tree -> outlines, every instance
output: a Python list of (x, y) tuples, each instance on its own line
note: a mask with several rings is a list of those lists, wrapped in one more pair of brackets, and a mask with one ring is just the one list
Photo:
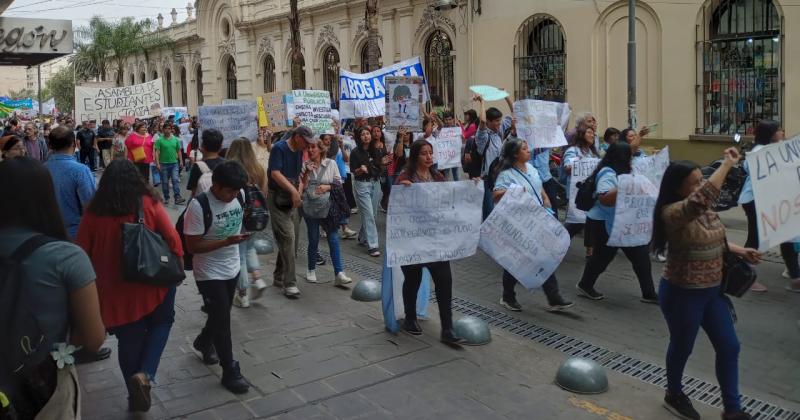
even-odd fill
[(366, 0), (365, 20), (365, 24), (367, 32), (367, 63), (368, 71), (373, 71), (379, 69), (379, 59), (380, 53), (378, 39), (379, 41), (378, 26), (378, 0)]
[(37, 94), (32, 90), (26, 88), (22, 88), (17, 90), (10, 89), (7, 96), (12, 99), (16, 100), (20, 99), (35, 98)]
[(302, 80), (304, 77), (302, 70), (301, 60), (303, 60), (300, 36), (300, 21), (298, 9), (298, 0), (290, 0), (290, 12), (288, 17), (290, 28), (291, 67), (292, 89), (298, 88), (304, 85)]
[(56, 105), (60, 112), (67, 113), (72, 112), (73, 108), (75, 88), (75, 83), (72, 64), (62, 68), (46, 82), (43, 92), (43, 98), (48, 98), (52, 96), (55, 99)]

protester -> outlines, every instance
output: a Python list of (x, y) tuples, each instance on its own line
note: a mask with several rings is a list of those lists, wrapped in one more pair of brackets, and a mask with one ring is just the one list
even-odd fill
[[(205, 326), (192, 345), (202, 354), (204, 363), (211, 364), (219, 362), (223, 372), (221, 382), (224, 387), (235, 394), (247, 393), (249, 385), (241, 373), (239, 363), (233, 359), (230, 319), (230, 312), (240, 271), (239, 244), (247, 240), (249, 235), (241, 234), (243, 210), (236, 197), (249, 181), (246, 171), (237, 161), (227, 161), (216, 166), (213, 173), (213, 184), (208, 192), (192, 199), (185, 214), (184, 229), (187, 251), (193, 254), (193, 272), (208, 315)], [(211, 226), (206, 230), (203, 206), (198, 200), (207, 200), (211, 215)]]
[[(321, 136), (321, 142), (327, 151), (326, 156), (330, 159), (335, 160), (341, 179), (345, 180), (349, 178), (349, 166), (348, 168), (349, 154), (345, 153), (343, 140), (339, 134), (333, 136), (329, 135)], [(343, 216), (339, 222), (342, 231), (341, 236), (342, 239), (351, 239), (356, 237), (357, 233), (349, 228), (349, 219), (350, 211), (349, 202), (346, 189), (347, 185), (346, 180), (343, 185), (343, 189), (345, 196), (345, 200), (348, 206), (348, 210), (347, 214)], [(339, 132), (339, 122), (334, 119), (332, 123), (335, 132)], [(352, 195), (352, 184), (351, 186), (350, 195)]]
[[(267, 287), (266, 283), (261, 278), (260, 265), (254, 244), (255, 239), (251, 236), (248, 240), (239, 244), (240, 264), (242, 268), (240, 272), (235, 296), (233, 302), (234, 306), (245, 308), (250, 306), (250, 291), (252, 287), (252, 297), (255, 299), (259, 298)], [(240, 138), (233, 141), (226, 155), (228, 160), (239, 162), (246, 171), (248, 178), (248, 185), (256, 187), (263, 192), (267, 191), (267, 176), (266, 169), (256, 159), (250, 140), (246, 138)], [(242, 202), (247, 198), (242, 197)]]
[(141, 211), (145, 227), (160, 235), (176, 257), (180, 258), (183, 253), (180, 239), (156, 191), (145, 182), (132, 162), (124, 160), (110, 162), (99, 183), (98, 189), (82, 219), (76, 241), (89, 255), (97, 275), (97, 288), (100, 298), (100, 307), (104, 326), (117, 338), (119, 363), (129, 392), (129, 411), (140, 412), (148, 411), (151, 404), (150, 390), (174, 320), (174, 307), (176, 287), (159, 287), (123, 280), (121, 263), (122, 247), (122, 228), (125, 223), (136, 223)]
[(381, 159), (381, 165), (380, 184), (382, 196), (379, 204), (381, 212), (386, 213), (390, 191), (390, 185), (388, 182), (388, 165), (391, 160), (391, 155), (392, 151), (388, 150), (385, 143), (385, 136), (383, 131), (380, 126), (374, 125), (370, 130), (372, 138), (373, 147), (385, 156)]
[(412, 142), (410, 133), (408, 133), (405, 127), (400, 127), (397, 133), (397, 137), (391, 157), (393, 157), (387, 169), (389, 176), (390, 185), (394, 185), (397, 177), (404, 169), (407, 159), (410, 154), (410, 150)]
[(465, 120), (462, 124), (462, 135), (465, 140), (464, 150), (462, 154), (462, 168), (469, 178), (476, 178), (481, 177), (482, 157), (478, 150), (475, 136), (479, 125), (479, 120), (476, 111), (472, 109), (464, 112)]
[(602, 157), (607, 151), (608, 147), (613, 144), (617, 143), (621, 134), (619, 130), (613, 127), (610, 127), (605, 130), (603, 137), (603, 141), (600, 146), (600, 150), (599, 151)]
[(716, 373), (721, 393), (724, 410), (723, 420), (742, 420), (752, 418), (742, 410), (738, 385), (738, 358), (740, 346), (735, 330), (729, 301), (720, 289), (723, 272), (723, 254), (727, 249), (753, 264), (760, 262), (760, 254), (754, 249), (741, 247), (726, 240), (725, 228), (713, 208), (729, 170), (739, 161), (740, 155), (734, 147), (725, 150), (722, 164), (705, 183), (698, 166), (691, 162), (681, 161), (671, 163), (665, 172), (654, 214), (653, 248), (657, 251), (669, 250), (659, 290), (659, 302), (670, 333), (670, 338), (666, 362), (667, 389), (664, 399), (665, 408), (682, 418), (701, 419), (682, 389), (683, 371), (694, 346), (699, 328), (703, 327), (716, 352)]
[(13, 135), (4, 137), (4, 142), (0, 150), (2, 153), (2, 157), (5, 161), (5, 159), (13, 159), (11, 158), (26, 156), (27, 152), (24, 142), (20, 137)]
[(127, 123), (123, 122), (119, 126), (118, 130), (115, 134), (112, 146), (112, 159), (117, 160), (126, 159), (127, 155), (127, 149), (125, 145), (125, 141), (128, 135), (129, 131), (129, 127)]
[[(529, 162), (531, 153), (525, 140), (506, 140), (501, 155), (501, 163), (498, 169), (498, 173), (493, 192), (493, 200), (498, 203), (507, 190), (513, 185), (521, 186), (530, 195), (543, 207), (548, 209), (552, 207), (550, 201), (551, 200), (544, 190), (538, 172)], [(570, 307), (574, 304), (566, 300), (560, 295), (556, 277), (553, 273), (542, 286), (548, 301), (548, 311), (559, 311)], [(512, 311), (521, 311), (522, 307), (516, 299), (515, 287), (518, 281), (512, 274), (504, 269), (503, 274), (503, 294), (500, 305)]]
[(38, 129), (35, 124), (30, 122), (25, 125), (24, 134), (25, 132), (24, 142), (24, 146), (26, 150), (26, 155), (40, 162), (43, 162), (47, 160), (49, 150), (48, 149), (47, 143), (39, 134)]
[(148, 133), (146, 124), (142, 122), (136, 122), (133, 126), (133, 131), (129, 134), (124, 143), (127, 150), (127, 156), (129, 160), (133, 162), (146, 182), (150, 181), (150, 161), (146, 149), (146, 145), (153, 141)]
[(359, 244), (366, 245), (370, 256), (376, 257), (380, 256), (379, 245), (379, 239), (376, 220), (381, 191), (380, 186), (380, 178), (383, 171), (383, 164), (385, 156), (385, 149), (375, 147), (369, 128), (362, 127), (356, 130), (355, 135), (359, 145), (350, 155), (350, 168), (355, 177), (354, 188), (355, 197), (357, 201), (361, 218), (361, 226), (358, 237)]
[(268, 186), (269, 192), (267, 198), (273, 233), (278, 249), (275, 269), (273, 275), (273, 285), (282, 288), (285, 296), (292, 298), (297, 297), (301, 291), (296, 287), (295, 270), (296, 243), (299, 223), (297, 209), (301, 206), (300, 181), (303, 151), (311, 144), (315, 144), (319, 141), (313, 135), (310, 129), (304, 126), (299, 126), (293, 130), (290, 137), (286, 140), (282, 140), (274, 144), (270, 156), (268, 174)]
[(161, 118), (157, 118), (152, 120), (148, 130), (149, 136), (149, 140), (144, 145), (145, 152), (148, 158), (152, 182), (153, 180), (153, 186), (158, 187), (161, 183), (160, 171), (156, 165), (154, 153), (154, 146), (156, 141), (162, 136), (163, 130), (163, 123), (161, 122)]
[(200, 186), (201, 177), (205, 174), (213, 172), (217, 165), (221, 164), (225, 159), (219, 155), (221, 149), (223, 144), (223, 135), (219, 130), (213, 129), (207, 129), (202, 131), (202, 142), (200, 149), (202, 152), (202, 160), (197, 162), (192, 166), (187, 183), (187, 188), (191, 193), (191, 198), (202, 192), (207, 191), (208, 187), (205, 182)]
[(179, 205), (184, 203), (185, 199), (180, 196), (180, 183), (179, 170), (183, 165), (181, 158), (181, 144), (179, 139), (173, 135), (174, 125), (168, 123), (163, 126), (162, 134), (156, 141), (153, 147), (155, 164), (160, 173), (160, 177), (162, 181), (162, 189), (165, 205), (169, 200), (169, 188), (171, 179), (174, 196), (174, 204)]
[[(598, 129), (598, 123), (596, 118), (593, 113), (589, 112), (585, 112), (576, 118), (575, 123), (575, 128), (574, 128), (566, 133), (566, 137), (568, 146), (572, 146), (577, 139), (576, 134), (578, 130), (582, 130), (587, 128), (591, 128), (596, 134)], [(599, 143), (595, 140), (595, 144)]]
[[(608, 151), (591, 176), (596, 179), (596, 188), (595, 195), (597, 202), (587, 213), (586, 228), (589, 232), (593, 251), (586, 264), (581, 280), (576, 286), (579, 295), (594, 300), (602, 300), (605, 296), (593, 289), (597, 280), (614, 258), (619, 248), (606, 245), (614, 223), (618, 176), (631, 173), (631, 147), (625, 143), (619, 143), (609, 147)], [(642, 295), (641, 302), (658, 304), (658, 298), (653, 285), (648, 245), (621, 248), (631, 263), (638, 279)]]
[[(5, 202), (14, 205), (0, 205), (0, 257), (7, 259), (13, 255), (28, 254), (21, 261), (24, 277), (16, 280), (25, 282), (29, 308), (38, 321), (45, 341), (36, 344), (57, 350), (60, 343), (77, 345), (92, 353), (96, 353), (105, 339), (105, 330), (101, 319), (94, 273), (91, 263), (81, 248), (69, 242), (56, 198), (52, 179), (44, 166), (34, 159), (21, 157), (0, 162), (0, 195)], [(44, 418), (65, 419), (79, 416), (78, 401), (73, 399), (53, 407), (61, 411), (40, 412), (45, 403), (53, 397), (56, 387), (57, 365), (48, 351), (43, 362), (34, 369), (27, 381), (38, 385), (36, 391), (43, 387), (48, 390), (36, 400), (33, 394), (24, 392), (30, 387), (17, 382), (10, 384), (4, 380), (4, 394), (3, 413), (9, 413), (8, 402), (20, 419)], [(78, 374), (68, 363), (64, 368), (68, 373), (58, 388), (59, 395), (79, 395)], [(9, 380), (15, 376), (4, 368), (0, 375)]]
[(480, 174), (484, 182), (484, 196), (482, 212), (482, 217), (485, 221), (493, 208), (494, 204), (492, 194), (492, 186), (489, 171), (491, 165), (500, 155), (503, 142), (503, 135), (511, 125), (511, 117), (504, 118), (501, 112), (496, 108), (492, 107), (486, 110), (483, 98), (479, 95), (475, 95), (472, 100), (480, 102), (480, 124), (476, 134), (476, 141), (477, 151), (482, 157), (482, 165)]
[(269, 157), (272, 146), (271, 137), (272, 139), (272, 132), (265, 128), (260, 128), (256, 142), (251, 143), (255, 157), (258, 163), (261, 164), (265, 171), (268, 169)]
[(111, 155), (112, 144), (115, 134), (114, 130), (111, 126), (109, 120), (102, 120), (101, 125), (97, 130), (97, 142), (100, 154), (100, 163), (102, 168), (104, 168), (110, 163), (112, 158)]
[[(576, 130), (574, 141), (574, 145), (568, 148), (565, 152), (562, 158), (562, 168), (563, 172), (566, 176), (565, 181), (566, 196), (570, 197), (572, 167), (574, 163), (584, 158), (600, 158), (597, 148), (596, 139), (594, 128), (588, 127), (584, 127)], [(586, 223), (565, 223), (565, 227), (569, 233), (571, 238), (584, 229)], [(584, 236), (584, 242), (587, 249), (587, 257), (591, 255), (591, 234)]]
[(80, 148), (79, 158), (80, 162), (88, 166), (93, 173), (96, 169), (96, 163), (98, 147), (96, 135), (93, 129), (92, 124), (88, 121), (84, 121), (82, 127), (76, 135)]
[[(403, 330), (412, 335), (421, 335), (423, 331), (417, 320), (416, 304), (418, 291), (422, 281), (422, 268), (427, 268), (434, 283), (441, 324), (441, 341), (447, 344), (459, 344), (464, 342), (463, 338), (456, 335), (452, 328), (452, 275), (449, 261), (440, 261), (427, 263), (401, 266), (404, 278), (402, 294), (405, 314)], [(402, 185), (409, 186), (413, 183), (432, 182), (444, 182), (445, 178), (441, 173), (433, 169), (433, 147), (427, 140), (417, 140), (412, 145), (408, 161), (404, 169), (398, 176), (396, 185)]]

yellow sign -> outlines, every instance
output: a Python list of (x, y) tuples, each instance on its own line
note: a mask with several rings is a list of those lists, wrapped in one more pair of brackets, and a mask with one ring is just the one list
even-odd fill
[(260, 95), (257, 99), (258, 117), (259, 127), (267, 127), (271, 125), (268, 117), (265, 111), (263, 98)]

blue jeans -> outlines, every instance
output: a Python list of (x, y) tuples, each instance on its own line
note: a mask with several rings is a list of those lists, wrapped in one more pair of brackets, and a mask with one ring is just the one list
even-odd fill
[(163, 352), (167, 342), (174, 319), (174, 308), (176, 288), (171, 287), (161, 303), (154, 311), (137, 321), (109, 329), (110, 333), (116, 336), (118, 343), (118, 359), (121, 371), (126, 380), (135, 374), (141, 372), (145, 373), (150, 380), (154, 379)]
[(255, 239), (251, 236), (248, 240), (239, 244), (240, 262), (241, 272), (240, 270), (237, 286), (237, 290), (245, 290), (252, 285), (249, 277), (251, 274), (254, 279), (259, 277), (255, 273), (259, 272), (261, 267), (254, 244)]
[(493, 193), (487, 176), (484, 177), (484, 196), (482, 212), (482, 220), (485, 220), (489, 215), (493, 209), (494, 206)]
[(738, 357), (740, 348), (727, 299), (720, 294), (720, 287), (700, 289), (686, 289), (672, 284), (662, 278), (659, 289), (659, 303), (670, 333), (670, 340), (666, 358), (667, 376), (667, 389), (672, 395), (681, 392), (682, 386), (681, 381), (685, 366), (692, 351), (700, 326), (704, 329), (716, 352), (716, 374), (726, 412), (741, 410), (738, 386)]
[[(309, 218), (304, 217), (307, 226), (308, 246), (308, 270), (315, 270), (320, 237), (320, 223), (322, 219)], [(344, 271), (343, 266), (338, 229), (334, 229), (326, 233), (332, 262), (334, 269), (334, 273), (337, 274)]]
[(161, 179), (160, 172), (153, 162), (150, 165), (151, 174), (151, 178), (154, 186), (157, 186), (161, 184)]
[(160, 172), (162, 191), (165, 200), (169, 200), (170, 195), (169, 192), (169, 183), (171, 178), (171, 180), (175, 199), (180, 198), (180, 181), (178, 169), (178, 163), (162, 163)]
[(381, 188), (379, 180), (367, 181), (362, 181), (354, 180), (354, 191), (361, 219), (361, 226), (358, 237), (360, 242), (366, 241), (369, 249), (378, 249), (379, 245), (379, 237), (376, 223), (378, 207), (381, 197)]
[[(455, 168), (450, 168), (450, 171), (452, 175), (453, 181), (459, 181), (459, 176), (460, 168), (458, 167), (453, 167)], [(445, 177), (446, 175), (448, 170), (445, 170)]]

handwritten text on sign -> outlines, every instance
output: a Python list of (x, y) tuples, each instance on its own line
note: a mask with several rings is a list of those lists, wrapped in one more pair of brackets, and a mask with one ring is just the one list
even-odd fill
[(609, 236), (608, 246), (621, 247), (629, 247), (646, 245), (650, 243), (653, 229), (653, 214), (658, 193), (658, 189), (644, 176), (624, 174), (618, 177), (618, 190), (615, 209), (614, 223), (612, 231)]
[(663, 176), (669, 164), (669, 152), (668, 147), (665, 147), (655, 155), (644, 157), (634, 158), (632, 162), (632, 169), (634, 174), (643, 175), (649, 179), (654, 186), (660, 187)]
[(480, 247), (528, 289), (539, 288), (557, 268), (568, 250), (570, 242), (569, 234), (557, 219), (553, 217), (538, 203), (534, 197), (518, 185), (508, 189), (501, 200), (481, 226), (480, 233)]
[[(340, 69), (339, 73), (340, 93), (340, 104), (339, 109), (341, 118), (365, 118), (381, 116), (385, 115), (385, 97), (386, 93), (385, 76), (415, 76), (424, 78), (423, 68), (419, 57), (414, 57), (369, 73), (359, 74)], [(426, 84), (423, 91), (423, 102), (428, 100), (428, 90)]]
[(767, 146), (755, 152), (747, 153), (746, 160), (753, 188), (757, 215), (759, 242), (759, 250), (765, 251), (783, 242), (789, 241), (800, 235), (800, 135), (785, 141)]
[(290, 120), (296, 117), (300, 117), (302, 125), (306, 126), (312, 130), (315, 135), (324, 134), (333, 134), (331, 115), (331, 106), (330, 93), (326, 91), (314, 90), (293, 90), (291, 96), (292, 100), (287, 107), (287, 115)]
[(481, 219), (481, 205), (483, 197), (483, 185), (470, 181), (456, 182), (416, 183), (409, 186), (398, 185), (392, 188), (387, 218), (387, 241), (386, 249), (388, 266), (392, 267), (430, 262), (455, 260), (473, 255), (477, 249)]
[(578, 209), (575, 204), (575, 200), (578, 190), (577, 183), (582, 182), (588, 178), (594, 171), (600, 160), (596, 158), (583, 158), (572, 163), (569, 191), (569, 197), (568, 208), (565, 223), (576, 223), (580, 224), (585, 223), (586, 215), (584, 211)]
[(462, 141), (461, 140), (462, 133), (460, 127), (451, 127), (440, 130), (439, 135), (433, 142), (434, 160), (437, 164), (437, 168), (440, 170), (457, 167), (460, 167), (460, 158)]
[(103, 88), (96, 88), (80, 86), (75, 86), (76, 118), (80, 121), (90, 120), (94, 119), (98, 121), (119, 119), (126, 116), (144, 118), (160, 115), (163, 102), (162, 82), (160, 78), (145, 83), (123, 87)]
[(257, 108), (255, 100), (250, 102), (221, 105), (200, 106), (198, 109), (198, 120), (202, 130), (211, 129), (218, 129), (223, 135), (223, 147), (227, 148), (233, 140), (242, 137), (246, 138), (252, 141), (256, 141), (258, 133)]
[(566, 104), (560, 103), (528, 99), (514, 102), (513, 107), (513, 113), (517, 120), (517, 137), (526, 140), (530, 149), (539, 148), (553, 148), (562, 146), (567, 144), (561, 124), (560, 117)]

